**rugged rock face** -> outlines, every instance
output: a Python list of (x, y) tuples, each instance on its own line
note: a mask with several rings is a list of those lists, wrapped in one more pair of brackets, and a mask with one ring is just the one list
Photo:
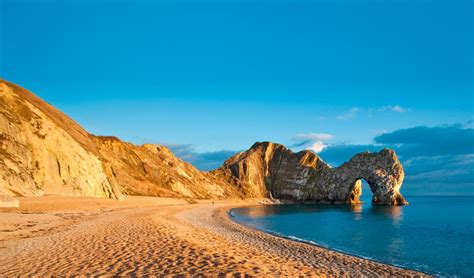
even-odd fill
[(202, 199), (223, 198), (275, 198), (285, 200), (334, 203), (358, 203), (361, 192), (361, 179), (365, 179), (370, 185), (373, 195), (373, 204), (403, 205), (407, 203), (399, 192), (404, 176), (403, 169), (393, 150), (386, 149), (378, 153), (364, 153), (356, 155), (348, 162), (337, 168), (332, 168), (312, 152), (306, 151), (295, 153), (281, 145), (267, 142), (257, 143), (249, 150), (238, 154), (227, 160), (222, 167), (209, 173), (202, 172), (177, 158), (166, 147), (149, 144), (138, 146), (109, 137), (91, 135), (71, 119), (30, 92), (16, 85), (0, 79), (0, 206), (19, 206), (15, 196), (40, 196), (46, 194), (91, 196), (122, 199), (123, 194)]
[[(404, 170), (394, 151), (390, 149), (384, 149), (377, 153), (366, 152), (355, 155), (350, 161), (345, 163), (339, 167), (331, 169), (322, 173), (321, 177), (315, 185), (313, 192), (314, 195), (331, 195), (321, 190), (317, 190), (325, 188), (324, 184), (329, 184), (329, 187), (339, 188), (338, 193), (351, 192), (348, 199), (346, 196), (346, 202), (353, 203), (358, 203), (361, 192), (361, 179), (366, 180), (370, 187), (373, 194), (372, 200), (372, 204), (403, 205), (409, 204), (399, 192), (404, 178)], [(337, 197), (344, 197), (343, 193)]]
[(183, 161), (174, 156), (172, 152), (164, 146), (149, 144), (138, 146), (129, 143), (123, 142), (114, 137), (105, 137), (99, 136), (95, 138), (107, 172), (108, 176), (117, 183), (124, 193), (128, 195), (137, 195), (207, 199), (233, 197), (241, 197), (235, 189), (224, 182), (208, 174), (198, 170), (190, 164)]
[(303, 151), (295, 153), (281, 145), (268, 142), (254, 144), (248, 151), (236, 155), (225, 162), (224, 166), (212, 172), (215, 175), (226, 180), (235, 186), (247, 197), (271, 197), (285, 200), (330, 203), (358, 203), (361, 192), (361, 179), (365, 179), (369, 184), (373, 193), (373, 204), (403, 205), (408, 204), (399, 192), (404, 176), (403, 168), (393, 150), (385, 149), (377, 153), (362, 153), (355, 156), (348, 162), (337, 168), (332, 168), (311, 151)]
[(211, 172), (213, 174), (228, 181), (235, 186), (247, 197), (257, 198), (268, 197), (272, 197), (280, 199), (307, 199), (301, 195), (300, 188), (308, 183), (312, 169), (318, 171), (331, 168), (314, 153), (307, 151), (295, 153), (281, 145), (267, 142), (254, 144), (248, 151), (237, 154), (226, 161), (222, 167)]
[[(121, 199), (122, 195), (119, 188), (110, 182), (102, 167), (102, 164), (93, 140), (89, 134), (69, 118), (31, 93), (13, 84), (0, 80), (0, 195), (5, 200), (10, 196), (39, 196), (45, 194), (74, 195), (94, 196)], [(11, 202), (1, 202), (5, 204), (11, 204)]]
[(177, 158), (165, 147), (154, 145), (136, 146), (113, 137), (98, 137), (90, 134), (67, 116), (43, 101), (27, 90), (6, 81), (0, 80), (0, 206), (17, 206), (18, 202), (12, 196), (40, 196), (46, 194), (91, 196), (122, 199), (124, 194), (188, 198), (217, 198), (240, 197), (240, 193), (226, 183), (207, 173), (202, 172)]

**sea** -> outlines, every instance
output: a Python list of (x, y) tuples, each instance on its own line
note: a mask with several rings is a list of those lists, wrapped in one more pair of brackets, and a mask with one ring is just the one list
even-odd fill
[(474, 196), (405, 196), (410, 205), (406, 206), (372, 206), (369, 199), (360, 205), (326, 205), (304, 204), (282, 205), (261, 205), (234, 209), (230, 211), (231, 217), (237, 222), (262, 231), (290, 239), (320, 246), (353, 255), (400, 267), (417, 270), (440, 277), (474, 277)]

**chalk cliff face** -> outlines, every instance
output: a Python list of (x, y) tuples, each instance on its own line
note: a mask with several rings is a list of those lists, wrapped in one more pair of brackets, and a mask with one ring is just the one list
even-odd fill
[(358, 203), (361, 192), (361, 179), (365, 179), (369, 184), (373, 193), (373, 204), (403, 205), (408, 204), (399, 192), (404, 176), (403, 169), (393, 150), (385, 149), (377, 153), (362, 153), (355, 156), (348, 162), (337, 168), (332, 168), (311, 151), (303, 151), (295, 153), (281, 145), (268, 142), (254, 144), (248, 151), (236, 155), (225, 162), (224, 166), (211, 173), (225, 180), (237, 187), (246, 197), (271, 197), (285, 200), (327, 203)]
[(122, 195), (119, 188), (109, 180), (103, 169), (99, 154), (91, 135), (65, 115), (26, 90), (13, 84), (0, 80), (0, 195), (5, 201), (10, 196), (40, 196), (44, 194), (74, 195), (93, 196), (121, 199)]
[(16, 85), (0, 79), (0, 206), (19, 206), (15, 196), (40, 196), (46, 194), (101, 197), (122, 199), (124, 194), (184, 198), (210, 199), (237, 198), (273, 198), (285, 200), (332, 203), (358, 203), (361, 192), (361, 179), (365, 179), (371, 186), (374, 204), (402, 205), (407, 203), (399, 192), (404, 176), (403, 169), (393, 150), (385, 149), (378, 153), (362, 153), (355, 156), (348, 162), (337, 168), (332, 168), (311, 151), (304, 151), (295, 153), (281, 145), (267, 142), (257, 143), (247, 151), (237, 154), (226, 161), (223, 166), (209, 173), (203, 172), (175, 157), (171, 151), (164, 146), (148, 144), (137, 146), (114, 137), (96, 136), (90, 134), (68, 117), (30, 92)]
[(122, 199), (124, 194), (187, 198), (217, 198), (240, 197), (239, 193), (226, 183), (207, 173), (202, 172), (177, 158), (166, 147), (155, 145), (136, 146), (113, 137), (102, 137), (91, 135), (71, 119), (30, 92), (14, 84), (0, 80), (0, 203), (4, 206), (17, 206), (18, 202), (11, 197), (18, 196), (40, 196), (46, 194), (101, 197)]

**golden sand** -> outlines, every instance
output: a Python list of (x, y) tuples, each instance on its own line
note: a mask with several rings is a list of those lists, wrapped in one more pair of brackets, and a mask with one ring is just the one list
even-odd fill
[(60, 275), (180, 275), (241, 276), (247, 274), (255, 276), (362, 276), (423, 276), (424, 274), (354, 257), (311, 245), (291, 241), (246, 228), (231, 221), (227, 215), (228, 208), (250, 204), (239, 202), (202, 202), (190, 204), (182, 200), (146, 197), (127, 197), (124, 202), (84, 197), (37, 197), (33, 198), (21, 198), (21, 208), (0, 210), (0, 276), (29, 275), (39, 276)]

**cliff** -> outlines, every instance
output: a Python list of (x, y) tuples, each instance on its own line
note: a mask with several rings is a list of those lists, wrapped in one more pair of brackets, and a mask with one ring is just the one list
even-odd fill
[(168, 197), (205, 199), (220, 198), (241, 197), (239, 193), (225, 182), (217, 179), (213, 176), (200, 171), (190, 164), (178, 159), (168, 148), (159, 145), (147, 144), (139, 146), (124, 142), (114, 137), (108, 137), (96, 136), (95, 140), (107, 174), (111, 180), (118, 184), (124, 194), (129, 195), (138, 195)]
[(8, 82), (0, 80), (0, 195), (4, 200), (8, 200), (8, 196), (39, 196), (46, 194), (95, 196), (119, 199), (123, 198), (121, 191), (114, 183), (110, 181), (104, 171), (100, 157), (92, 136), (71, 119), (37, 97), (27, 90)]
[(216, 176), (227, 181), (238, 189), (241, 193), (247, 197), (261, 198), (266, 197), (300, 202), (337, 203), (359, 203), (359, 197), (362, 193), (361, 184), (361, 179), (365, 179), (373, 192), (372, 204), (403, 205), (408, 204), (399, 191), (404, 178), (403, 168), (393, 150), (385, 149), (377, 153), (362, 153), (355, 156), (348, 162), (337, 168), (332, 168), (311, 151), (303, 151), (295, 153), (281, 145), (269, 142), (254, 144), (248, 151), (240, 153), (227, 160), (222, 167), (212, 172)]
[(90, 134), (70, 118), (25, 89), (4, 80), (0, 80), (0, 202), (5, 206), (17, 206), (18, 202), (11, 197), (20, 196), (41, 196), (45, 194), (101, 197), (123, 199), (123, 194), (186, 198), (219, 198), (240, 197), (240, 194), (226, 183), (207, 173), (202, 172), (177, 158), (166, 147), (155, 145), (136, 146), (113, 137), (101, 137)]
[(404, 176), (403, 168), (393, 150), (385, 149), (378, 153), (364, 153), (356, 155), (348, 162), (337, 168), (332, 168), (310, 150), (295, 153), (281, 145), (268, 142), (254, 144), (248, 151), (237, 154), (226, 161), (223, 166), (209, 173), (201, 171), (174, 156), (172, 152), (164, 146), (148, 144), (140, 146), (122, 141), (115, 137), (97, 136), (90, 134), (74, 121), (27, 90), (4, 80), (0, 80), (0, 206), (19, 206), (15, 196), (40, 196), (45, 194), (100, 197), (122, 199), (124, 194), (197, 199), (250, 198), (274, 198), (299, 202), (358, 203), (361, 192), (361, 179), (365, 179), (371, 187), (374, 204), (402, 205), (407, 203), (399, 192)]

